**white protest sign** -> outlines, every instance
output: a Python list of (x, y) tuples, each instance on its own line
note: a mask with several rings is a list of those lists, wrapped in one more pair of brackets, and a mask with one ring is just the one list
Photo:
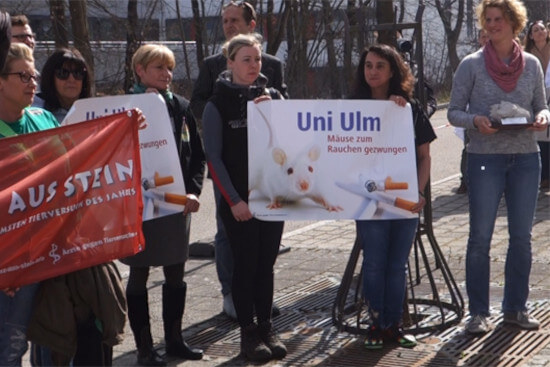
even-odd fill
[(249, 206), (255, 218), (265, 220), (377, 219), (392, 219), (413, 218), (418, 215), (410, 212), (410, 206), (418, 201), (418, 192), (414, 136), (411, 106), (401, 107), (390, 101), (357, 100), (275, 100), (256, 104), (248, 102)]
[(81, 99), (76, 101), (67, 115), (62, 124), (70, 124), (85, 121), (134, 108), (139, 108), (143, 113), (146, 119), (147, 128), (139, 130), (139, 135), (141, 159), (142, 188), (144, 206), (143, 219), (145, 221), (183, 211), (186, 193), (171, 121), (164, 100), (160, 95), (153, 93), (123, 95)]

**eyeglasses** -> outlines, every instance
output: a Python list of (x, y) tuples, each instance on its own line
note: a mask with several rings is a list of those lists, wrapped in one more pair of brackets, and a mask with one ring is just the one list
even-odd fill
[(26, 41), (27, 39), (34, 40), (35, 38), (35, 34), (15, 34), (17, 35), (12, 35), (12, 38), (16, 39), (17, 41), (22, 42)]
[(22, 72), (3, 73), (2, 75), (19, 75), (19, 77), (22, 83), (28, 84), (31, 80), (31, 79), (38, 83), (40, 79), (40, 77), (39, 73), (30, 74), (30, 73), (24, 71)]
[(80, 81), (84, 79), (85, 75), (86, 69), (71, 70), (63, 68), (59, 69), (55, 69), (55, 76), (56, 77), (61, 80), (66, 80), (68, 79), (70, 74), (72, 74), (75, 80), (76, 80)]

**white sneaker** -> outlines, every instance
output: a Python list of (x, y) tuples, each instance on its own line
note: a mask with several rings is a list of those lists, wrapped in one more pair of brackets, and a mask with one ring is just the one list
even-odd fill
[(490, 331), (491, 328), (486, 316), (480, 315), (475, 315), (471, 317), (466, 326), (466, 329), (469, 333), (474, 334), (484, 334)]
[(528, 314), (527, 311), (520, 311), (516, 312), (504, 312), (503, 322), (507, 324), (513, 324), (518, 326), (523, 329), (530, 330), (537, 330), (540, 326), (540, 322), (533, 317)]
[(237, 320), (236, 310), (235, 309), (233, 301), (232, 294), (230, 293), (223, 297), (223, 312), (229, 317), (234, 320)]

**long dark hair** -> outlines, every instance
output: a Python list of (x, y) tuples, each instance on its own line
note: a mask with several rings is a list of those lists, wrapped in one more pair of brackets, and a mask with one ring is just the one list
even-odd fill
[(382, 44), (377, 44), (367, 48), (362, 52), (356, 72), (355, 80), (352, 88), (351, 99), (372, 99), (372, 92), (370, 87), (366, 82), (364, 73), (365, 61), (367, 54), (371, 52), (388, 61), (393, 74), (389, 82), (388, 98), (392, 94), (401, 96), (409, 100), (412, 98), (414, 87), (414, 77), (409, 67), (396, 49), (388, 45)]
[(79, 98), (86, 98), (91, 96), (91, 82), (87, 64), (85, 60), (79, 51), (75, 49), (59, 48), (48, 58), (42, 70), (40, 86), (41, 90), (40, 97), (44, 99), (45, 103), (45, 109), (52, 111), (61, 107), (55, 87), (54, 79), (56, 70), (61, 68), (66, 64), (84, 69), (84, 78), (82, 82), (82, 89)]
[[(541, 20), (536, 21), (529, 24), (527, 33), (525, 37), (525, 45), (524, 47), (525, 51), (531, 53), (534, 47), (535, 47), (535, 43), (533, 39), (531, 37), (533, 28), (535, 25), (539, 25), (543, 27), (548, 31), (549, 29), (545, 23)], [(549, 31), (546, 38), (546, 43), (550, 43), (550, 31)]]

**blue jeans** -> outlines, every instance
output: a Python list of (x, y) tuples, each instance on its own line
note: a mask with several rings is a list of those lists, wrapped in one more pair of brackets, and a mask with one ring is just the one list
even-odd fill
[(222, 220), (219, 214), (219, 207), (220, 203), (223, 199), (219, 190), (215, 184), (213, 185), (214, 191), (214, 196), (216, 207), (216, 217), (217, 231), (215, 237), (215, 257), (217, 274), (222, 288), (222, 294), (225, 296), (231, 293), (234, 263), (232, 251)]
[(401, 324), (403, 309), (403, 305), (406, 289), (407, 262), (418, 224), (418, 218), (411, 219), (387, 220), (356, 221), (357, 234), (362, 244), (363, 252), (363, 282), (364, 296), (375, 324), (383, 328)]
[(0, 291), (0, 366), (21, 366), (21, 359), (27, 350), (28, 346), (26, 335), (27, 327), (32, 314), (34, 297), (38, 288), (38, 283), (33, 284), (21, 287), (15, 294), (13, 298), (6, 295), (4, 292)]
[(489, 315), (490, 245), (500, 200), (504, 193), (507, 209), (509, 242), (505, 266), (505, 281), (502, 308), (504, 312), (525, 311), (529, 290), (529, 278), (532, 260), (531, 249), (531, 232), (537, 199), (540, 173), (540, 161), (538, 153), (522, 154), (468, 154), (468, 191), (470, 211), (470, 228), (466, 259), (466, 282), (470, 315)]

